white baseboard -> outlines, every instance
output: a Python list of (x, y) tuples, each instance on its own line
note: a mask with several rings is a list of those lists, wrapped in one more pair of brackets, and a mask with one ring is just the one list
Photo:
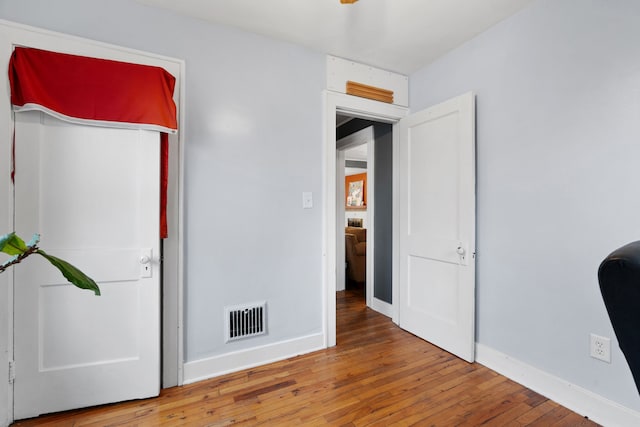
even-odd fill
[(640, 426), (640, 412), (635, 411), (560, 378), (550, 374), (481, 344), (476, 344), (476, 361), (481, 364), (542, 395), (595, 422), (608, 427)]
[(372, 309), (386, 316), (391, 318), (393, 314), (393, 306), (390, 304), (374, 297), (372, 297), (371, 302), (372, 300), (371, 307)]
[(184, 363), (184, 385), (226, 374), (282, 360), (299, 355), (304, 354), (325, 348), (323, 333), (303, 337), (229, 353), (204, 359)]

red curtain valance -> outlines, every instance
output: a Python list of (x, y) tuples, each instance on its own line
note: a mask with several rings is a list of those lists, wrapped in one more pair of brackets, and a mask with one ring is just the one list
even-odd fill
[(149, 66), (52, 52), (33, 48), (16, 47), (10, 59), (9, 78), (11, 86), (11, 99), (14, 111), (41, 110), (65, 120), (76, 122), (90, 121), (94, 125), (141, 128), (173, 133), (177, 132), (176, 108), (173, 97), (176, 78), (160, 67)]
[(168, 138), (166, 133), (177, 133), (176, 107), (173, 98), (176, 79), (163, 68), (53, 52), (32, 48), (16, 47), (10, 59), (9, 73), (13, 111), (39, 110), (66, 121), (87, 125), (154, 130), (161, 132), (161, 224), (160, 237), (168, 236), (166, 213), (168, 173)]

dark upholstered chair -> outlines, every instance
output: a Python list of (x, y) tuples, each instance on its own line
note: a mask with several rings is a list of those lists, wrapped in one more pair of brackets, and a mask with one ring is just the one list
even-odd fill
[(621, 350), (628, 363), (638, 390), (640, 393), (640, 240), (628, 244), (616, 250), (604, 259), (599, 268), (598, 277), (601, 293)]
[(366, 279), (366, 229), (357, 227), (345, 227), (345, 247), (347, 267), (347, 278), (352, 281), (359, 284), (365, 283)]

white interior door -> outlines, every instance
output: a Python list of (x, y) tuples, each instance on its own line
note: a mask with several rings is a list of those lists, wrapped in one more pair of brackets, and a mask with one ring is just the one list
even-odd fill
[[(159, 133), (150, 131), (111, 129), (67, 124), (38, 112), (16, 113), (15, 231), (26, 238), (36, 231), (42, 234), (41, 247), (47, 252), (71, 262), (95, 280), (101, 288), (102, 296), (78, 289), (67, 283), (60, 273), (39, 256), (34, 255), (15, 268), (15, 354), (14, 417), (18, 419), (35, 416), (39, 414), (157, 395), (160, 387), (159, 211)], [(140, 263), (143, 255), (150, 255), (151, 261), (147, 266)]]
[(474, 360), (475, 328), (475, 108), (474, 95), (469, 93), (409, 116), (400, 121), (400, 274), (399, 326), (470, 362)]

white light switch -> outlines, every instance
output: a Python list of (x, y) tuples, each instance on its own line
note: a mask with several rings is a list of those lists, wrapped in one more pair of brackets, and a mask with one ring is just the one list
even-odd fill
[(305, 209), (309, 209), (313, 207), (313, 205), (312, 192), (303, 192), (302, 194), (303, 204), (303, 208)]

